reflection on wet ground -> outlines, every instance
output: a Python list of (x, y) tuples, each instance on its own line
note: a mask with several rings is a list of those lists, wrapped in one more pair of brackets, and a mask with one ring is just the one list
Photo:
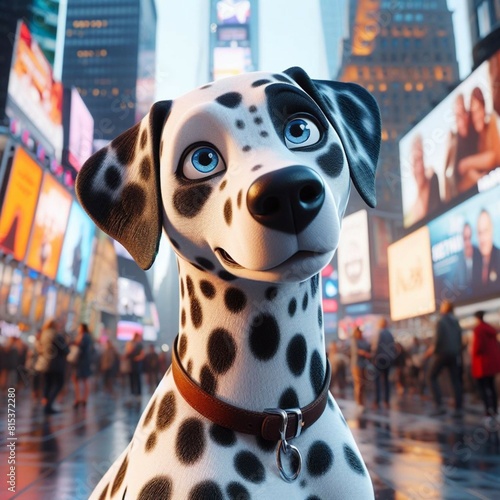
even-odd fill
[[(450, 416), (436, 417), (427, 416), (433, 408), (426, 402), (409, 398), (387, 410), (359, 412), (351, 401), (337, 399), (357, 441), (373, 480), (377, 500), (419, 499), (500, 499), (500, 422), (484, 421), (478, 405), (469, 405), (465, 416), (457, 421)], [(141, 403), (128, 403), (124, 397), (111, 398), (102, 394), (94, 395), (86, 409), (75, 410), (68, 408), (59, 414), (47, 418), (29, 399), (28, 393), (19, 393), (17, 398), (16, 423), (16, 493), (4, 495), (8, 468), (7, 429), (5, 423), (7, 418), (5, 405), (0, 411), (1, 446), (0, 451), (1, 498), (76, 500), (86, 499), (101, 476), (130, 441), (140, 414), (149, 397), (145, 395)]]

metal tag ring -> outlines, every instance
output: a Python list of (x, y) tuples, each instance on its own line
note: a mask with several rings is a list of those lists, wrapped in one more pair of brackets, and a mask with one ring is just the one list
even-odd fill
[[(276, 452), (276, 459), (279, 471), (281, 476), (286, 482), (290, 483), (296, 480), (301, 472), (302, 464), (302, 458), (299, 450), (295, 446), (291, 445), (286, 441), (279, 441)], [(290, 452), (296, 456), (298, 465), (297, 466), (297, 470), (290, 475), (285, 471), (282, 465), (281, 452), (282, 452), (286, 455)]]

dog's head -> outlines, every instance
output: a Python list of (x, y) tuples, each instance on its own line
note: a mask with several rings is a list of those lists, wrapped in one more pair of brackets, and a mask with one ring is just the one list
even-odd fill
[(98, 226), (126, 247), (142, 268), (149, 268), (154, 260), (163, 226), (178, 256), (226, 279), (239, 277), (262, 281), (301, 281), (315, 274), (330, 261), (338, 244), (341, 222), (349, 196), (349, 177), (367, 204), (375, 206), (375, 172), (380, 144), (380, 118), (376, 103), (368, 92), (354, 84), (311, 80), (301, 68), (291, 68), (282, 74), (252, 73), (224, 79), (197, 89), (175, 100), (155, 103), (144, 119), (91, 157), (78, 175), (76, 187), (79, 200)]

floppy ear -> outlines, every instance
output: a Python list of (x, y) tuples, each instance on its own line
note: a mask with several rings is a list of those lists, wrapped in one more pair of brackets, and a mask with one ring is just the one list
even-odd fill
[(85, 162), (76, 179), (76, 193), (81, 204), (99, 228), (124, 245), (140, 266), (147, 270), (152, 264), (157, 254), (162, 228), (161, 196), (159, 183), (162, 130), (171, 108), (172, 101), (160, 101), (152, 106), (149, 113), (140, 122), (117, 137), (110, 144), (94, 154)]
[(380, 113), (376, 102), (370, 93), (357, 84), (329, 81), (311, 80), (305, 71), (298, 67), (292, 67), (285, 71), (304, 91), (314, 99), (337, 132), (343, 144), (346, 154), (350, 169), (350, 175), (354, 185), (366, 203), (373, 208), (376, 204), (375, 183), (375, 175), (380, 147), (381, 133)]

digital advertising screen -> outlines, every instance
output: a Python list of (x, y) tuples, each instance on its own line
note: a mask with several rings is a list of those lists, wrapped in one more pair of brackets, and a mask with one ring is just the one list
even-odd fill
[(7, 299), (6, 309), (8, 314), (12, 316), (16, 315), (19, 309), (21, 303), (21, 299), (23, 291), (23, 275), (22, 271), (18, 269), (14, 269), (12, 274), (12, 278), (9, 293)]
[(251, 11), (250, 0), (221, 0), (216, 3), (217, 15), (217, 22), (222, 25), (231, 24), (245, 24), (249, 22)]
[(366, 301), (371, 298), (370, 254), (369, 249), (368, 216), (366, 210), (361, 210), (344, 218), (342, 225), (342, 229), (337, 253), (338, 265), (338, 273), (340, 300), (344, 304)]
[(92, 155), (94, 128), (94, 121), (92, 116), (77, 90), (74, 87), (66, 91), (70, 98), (69, 115), (66, 121), (68, 121), (68, 129), (65, 133), (65, 147), (68, 163), (77, 171), (79, 171), (84, 162)]
[(10, 118), (20, 119), (28, 129), (32, 129), (32, 132), (50, 148), (54, 150), (56, 157), (60, 159), (63, 143), (62, 109), (63, 93), (63, 87), (61, 83), (54, 80), (52, 68), (45, 56), (24, 22), (19, 22), (15, 47), (9, 79), (7, 109), (7, 113)]
[(213, 55), (213, 70), (214, 80), (237, 75), (244, 73), (252, 69), (252, 57), (250, 48), (248, 47), (230, 46), (232, 47), (215, 47)]
[(321, 271), (322, 300), (323, 304), (323, 311), (326, 313), (337, 313), (338, 309), (338, 296), (339, 292), (338, 287), (338, 272), (333, 261), (329, 264)]
[(47, 171), (44, 176), (37, 206), (26, 260), (26, 264), (34, 270), (43, 274), (51, 279), (55, 279), (72, 201), (72, 197)]
[(46, 320), (50, 319), (55, 318), (56, 309), (57, 301), (57, 288), (51, 285), (47, 287), (46, 292), (46, 296), (44, 316)]
[(42, 168), (19, 146), (14, 156), (6, 193), (1, 209), (0, 226), (0, 249), (4, 252), (11, 254), (16, 260), (20, 261), (24, 259), (34, 216), (42, 178)]
[(56, 280), (61, 284), (69, 288), (72, 288), (79, 293), (83, 292), (86, 284), (93, 247), (95, 225), (87, 215), (75, 199), (72, 204), (65, 235)]
[(142, 337), (143, 333), (143, 325), (137, 322), (120, 320), (117, 325), (117, 340), (128, 341), (132, 339), (135, 333), (139, 333)]
[(483, 63), (424, 118), (401, 139), (399, 144), (404, 223), (405, 227), (409, 227), (423, 219), (443, 212), (451, 201), (465, 199), (484, 189), (481, 185), (500, 182), (500, 51)]
[(432, 249), (432, 261), (437, 303), (446, 300), (461, 303), (497, 296), (500, 292), (500, 185), (490, 190), (476, 195), (429, 223), (430, 238)]
[(118, 280), (118, 295), (119, 299), (118, 306), (119, 315), (124, 319), (139, 318), (142, 320), (146, 312), (146, 296), (143, 285), (136, 281), (127, 278), (119, 277)]
[(390, 311), (392, 320), (396, 321), (434, 312), (435, 308), (435, 301), (429, 231), (429, 227), (425, 226), (389, 246), (388, 251), (389, 284), (390, 298)]

